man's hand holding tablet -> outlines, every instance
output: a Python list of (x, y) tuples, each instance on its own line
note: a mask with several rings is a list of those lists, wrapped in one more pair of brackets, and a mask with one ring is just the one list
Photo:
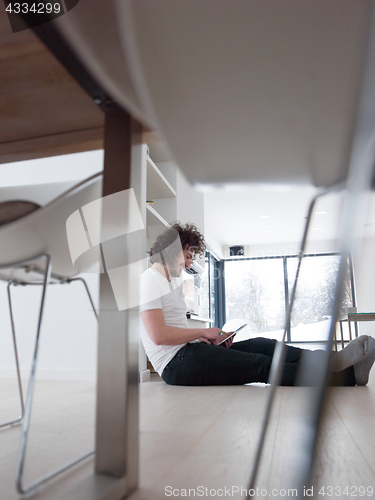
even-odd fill
[(245, 327), (247, 326), (247, 324), (243, 324), (243, 325), (234, 331), (229, 333), (223, 332), (219, 335), (218, 340), (216, 345), (220, 345), (224, 343), (229, 339), (231, 339), (235, 335), (241, 330)]

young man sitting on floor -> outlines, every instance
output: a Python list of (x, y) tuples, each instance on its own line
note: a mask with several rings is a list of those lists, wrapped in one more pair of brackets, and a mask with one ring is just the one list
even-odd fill
[[(158, 237), (150, 252), (151, 267), (142, 274), (140, 303), (141, 319), (141, 338), (146, 352), (153, 366), (166, 383), (174, 385), (239, 385), (255, 382), (267, 383), (273, 355), (277, 341), (260, 337), (234, 343), (232, 337), (219, 346), (218, 342), (222, 340), (222, 331), (218, 328), (189, 328), (186, 315), (186, 308), (180, 276), (183, 269), (190, 267), (195, 254), (204, 255), (205, 249), (204, 238), (193, 224), (181, 225), (177, 223)], [(351, 341), (342, 351), (331, 353), (330, 384), (350, 386), (367, 384), (370, 370), (375, 360), (375, 341), (371, 336), (363, 335)], [(311, 351), (286, 345), (286, 357), (281, 380), (282, 385), (299, 385), (298, 376), (299, 367), (304, 363), (317, 361), (327, 354), (322, 350)]]

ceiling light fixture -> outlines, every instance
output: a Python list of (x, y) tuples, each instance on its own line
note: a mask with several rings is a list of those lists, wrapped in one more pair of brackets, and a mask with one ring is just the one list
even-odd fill
[(320, 227), (314, 227), (313, 230), (321, 230), (324, 228)]
[(268, 214), (264, 214), (266, 215), (260, 215), (261, 220), (262, 219), (266, 219), (272, 217)]
[(322, 211), (318, 211), (317, 210), (316, 215), (326, 215), (327, 213), (327, 211), (325, 210), (320, 210)]

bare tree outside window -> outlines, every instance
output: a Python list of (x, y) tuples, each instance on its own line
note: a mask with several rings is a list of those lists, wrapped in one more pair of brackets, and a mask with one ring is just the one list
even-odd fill
[(285, 322), (285, 304), (282, 259), (264, 259), (260, 260), (245, 260), (227, 261), (225, 268), (226, 298), (226, 320), (241, 319), (247, 323), (254, 334), (262, 333), (272, 337), (272, 332), (277, 332), (276, 337), (279, 337), (279, 330), (283, 329)]
[[(226, 320), (240, 319), (248, 323), (253, 336), (262, 336), (281, 339), (285, 327), (286, 311), (285, 292), (290, 298), (296, 272), (298, 257), (267, 259), (249, 259), (227, 260), (225, 266)], [(333, 254), (325, 255), (305, 256), (302, 262), (296, 296), (291, 319), (291, 341), (299, 342), (320, 341), (327, 340), (331, 322), (333, 300), (335, 296), (341, 256)], [(352, 286), (350, 260), (345, 257), (346, 269), (346, 276), (342, 296), (340, 314), (344, 315), (347, 307), (353, 305), (353, 293)], [(286, 262), (286, 268), (288, 279), (284, 284), (284, 262)]]
[[(297, 341), (306, 340), (327, 340), (331, 322), (333, 304), (338, 280), (338, 274), (341, 257), (337, 255), (324, 255), (322, 256), (308, 256), (303, 259), (298, 283), (295, 303), (293, 309), (291, 321), (291, 340)], [(344, 315), (347, 307), (353, 304), (349, 259), (345, 259), (347, 267), (342, 300), (339, 314)], [(288, 263), (288, 273), (289, 287), (292, 288), (298, 258), (289, 258)]]

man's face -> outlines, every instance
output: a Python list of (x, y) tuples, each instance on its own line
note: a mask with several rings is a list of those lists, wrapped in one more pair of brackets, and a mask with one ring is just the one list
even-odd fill
[(180, 276), (183, 269), (187, 268), (187, 269), (191, 267), (192, 261), (194, 260), (195, 254), (194, 250), (186, 246), (183, 250), (179, 255), (174, 265), (170, 267), (169, 271), (172, 277), (178, 277)]

